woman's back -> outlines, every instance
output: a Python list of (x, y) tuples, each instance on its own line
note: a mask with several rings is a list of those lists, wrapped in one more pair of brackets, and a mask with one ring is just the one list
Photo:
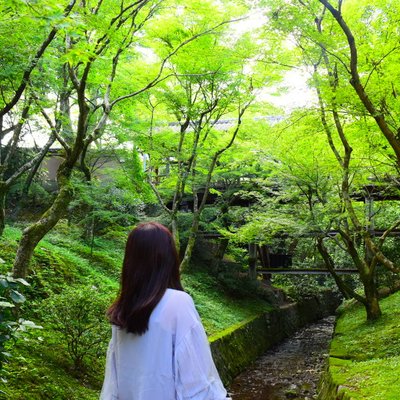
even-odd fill
[(161, 224), (154, 222), (147, 222), (139, 225), (129, 233), (126, 245), (121, 277), (121, 283), (119, 295), (108, 311), (110, 321), (113, 325), (112, 336), (107, 354), (105, 378), (100, 400), (220, 400), (225, 399), (226, 393), (213, 362), (207, 338), (191, 297), (184, 292), (180, 280), (178, 255), (171, 232)]
[(206, 336), (198, 314), (191, 298), (187, 293), (179, 290), (167, 289), (161, 300), (154, 309), (149, 320), (149, 329), (142, 335), (133, 334), (119, 328), (114, 325), (107, 358), (106, 376), (102, 392), (101, 399), (138, 400), (173, 400), (177, 399), (210, 400), (221, 400), (226, 398), (226, 394), (214, 365)]

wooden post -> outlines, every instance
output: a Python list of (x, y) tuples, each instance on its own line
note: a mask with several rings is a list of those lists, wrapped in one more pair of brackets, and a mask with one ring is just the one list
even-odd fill
[(249, 243), (249, 247), (248, 245), (249, 251), (249, 275), (250, 279), (255, 280), (256, 280), (257, 276), (256, 270), (257, 254), (257, 245), (254, 243)]
[[(375, 230), (374, 217), (374, 201), (372, 197), (368, 196), (369, 197), (365, 197), (366, 215), (366, 227), (372, 237), (376, 236), (375, 235), (374, 230)], [(371, 251), (368, 247), (369, 246), (365, 246), (365, 247), (366, 260), (368, 264), (369, 266), (373, 257), (373, 253)]]

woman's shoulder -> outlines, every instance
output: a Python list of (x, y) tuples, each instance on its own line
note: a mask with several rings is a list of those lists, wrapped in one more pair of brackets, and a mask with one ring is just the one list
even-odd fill
[(152, 319), (159, 322), (164, 326), (168, 326), (174, 330), (174, 331), (180, 328), (184, 329), (192, 326), (199, 321), (199, 317), (191, 296), (187, 293), (183, 291), (172, 289), (168, 289), (159, 304), (153, 312)]
[(185, 303), (192, 305), (193, 304), (193, 300), (192, 298), (187, 292), (180, 290), (168, 288), (165, 294), (169, 297), (170, 301), (175, 301)]

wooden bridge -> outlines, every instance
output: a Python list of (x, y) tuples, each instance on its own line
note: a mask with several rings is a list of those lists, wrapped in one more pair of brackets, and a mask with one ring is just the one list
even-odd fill
[[(292, 267), (292, 254), (276, 253), (271, 253), (267, 245), (258, 245), (254, 243), (248, 243), (249, 259), (249, 274), (254, 280), (258, 274), (262, 274), (266, 280), (275, 274), (294, 275), (331, 275), (328, 269), (321, 267), (316, 267), (300, 268)], [(335, 268), (335, 273), (339, 275), (356, 275), (360, 272), (355, 268)], [(222, 237), (222, 235), (216, 232), (203, 232), (198, 235), (205, 239), (218, 239)], [(393, 236), (400, 236), (400, 231), (391, 232)], [(335, 235), (338, 233), (332, 230), (328, 235)], [(313, 237), (314, 233), (311, 232), (308, 234)]]
[[(297, 269), (293, 268), (270, 268), (268, 269), (263, 269), (261, 270), (257, 269), (256, 272), (265, 275), (279, 274), (296, 275), (328, 275), (331, 273), (327, 269), (321, 268), (301, 268)], [(335, 269), (336, 273), (341, 275), (346, 274), (357, 274), (360, 272), (356, 269)]]

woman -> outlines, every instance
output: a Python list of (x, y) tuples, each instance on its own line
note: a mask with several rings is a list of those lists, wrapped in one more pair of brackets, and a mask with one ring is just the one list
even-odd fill
[(108, 312), (112, 327), (112, 335), (107, 354), (105, 377), (100, 400), (186, 400), (219, 400), (226, 399), (226, 393), (213, 362), (207, 338), (192, 299), (183, 289), (180, 281), (178, 256), (171, 233), (163, 225), (151, 222), (140, 225), (131, 232), (127, 240), (122, 272), (120, 293)]

